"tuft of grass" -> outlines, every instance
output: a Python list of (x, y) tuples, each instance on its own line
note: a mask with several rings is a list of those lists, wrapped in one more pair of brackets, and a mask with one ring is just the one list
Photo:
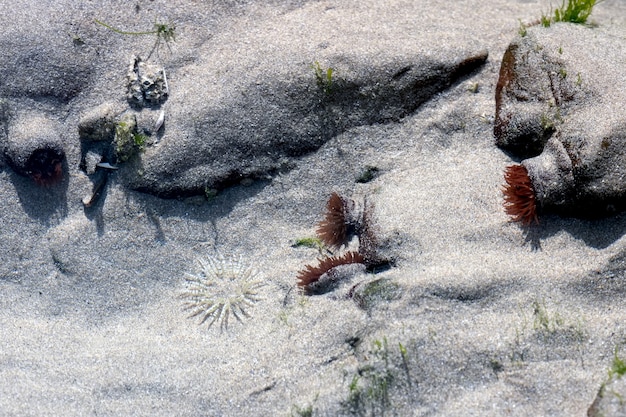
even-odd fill
[(613, 360), (610, 370), (609, 368), (609, 380), (612, 380), (616, 375), (618, 379), (622, 377), (626, 374), (626, 360), (622, 359), (618, 356), (618, 350), (616, 347)]
[(133, 136), (134, 143), (139, 149), (143, 149), (145, 147), (148, 136), (142, 133), (135, 133)]
[(295, 405), (292, 409), (292, 417), (297, 417), (295, 416), (302, 417), (312, 417), (313, 413), (313, 409), (311, 405), (309, 405), (309, 406), (301, 408)]
[(603, 0), (568, 0), (566, 7), (565, 2), (563, 0), (562, 6), (554, 11), (554, 20), (557, 22), (561, 21), (581, 24), (585, 24), (592, 11), (594, 6)]
[(171, 53), (170, 42), (176, 40), (175, 31), (176, 27), (170, 24), (158, 23), (156, 19), (152, 30), (146, 31), (125, 31), (114, 27), (95, 18), (94, 22), (116, 33), (123, 35), (156, 35), (156, 42), (147, 58), (149, 58), (155, 50), (158, 51), (161, 41), (164, 41)]
[(477, 82), (468, 82), (466, 86), (466, 90), (469, 92), (474, 94), (479, 92), (480, 86), (481, 85)]
[[(392, 391), (400, 386), (411, 387), (408, 363), (409, 359), (407, 347), (398, 342), (399, 355), (395, 354), (395, 349), (391, 349), (385, 336), (384, 338), (374, 340), (368, 353), (366, 362), (360, 366), (357, 372), (352, 377), (348, 386), (348, 397), (342, 404), (347, 414), (363, 416), (383, 416), (392, 408)], [(406, 382), (401, 376), (401, 368), (406, 376)], [(396, 357), (400, 355), (400, 361)]]
[(555, 332), (564, 325), (564, 321), (562, 317), (557, 313), (550, 314), (546, 308), (545, 303), (537, 301), (532, 302), (534, 321), (533, 326), (535, 330), (543, 331), (549, 333), (553, 333)]
[(401, 343), (399, 342), (398, 344), (402, 359), (402, 367), (403, 367), (406, 374), (409, 387), (411, 387), (411, 380), (409, 368), (409, 361), (408, 352), (405, 346)]
[[(291, 417), (311, 417), (313, 416), (314, 408), (313, 404), (308, 404), (305, 406), (301, 407), (297, 405), (293, 404), (291, 412)], [(316, 402), (319, 395), (319, 392), (315, 397), (313, 401), (314, 404)]]
[(542, 15), (541, 24), (546, 27), (550, 26), (551, 23), (558, 22), (568, 22), (578, 24), (586, 24), (589, 17), (592, 12), (594, 6), (603, 1), (604, 0), (563, 0), (561, 6), (555, 9), (552, 16), (548, 16)]
[(366, 165), (360, 175), (356, 178), (356, 182), (359, 183), (367, 183), (373, 180), (378, 175), (379, 171), (380, 171), (378, 167), (369, 165)]
[(321, 239), (314, 237), (306, 237), (302, 238), (298, 238), (292, 245), (292, 247), (305, 247), (309, 248), (316, 249), (322, 254), (325, 250), (325, 246)]
[(73, 45), (76, 46), (81, 46), (85, 45), (85, 41), (78, 35), (73, 33), (69, 33), (67, 34), (71, 37)]
[(525, 37), (527, 34), (527, 27), (528, 27), (525, 23), (524, 24), (520, 18), (519, 20), (519, 26), (518, 33), (520, 36), (521, 37)]
[(215, 188), (213, 188), (207, 185), (204, 190), (206, 199), (209, 201), (213, 200), (218, 195), (219, 191)]
[(332, 93), (333, 89), (333, 77), (334, 69), (330, 67), (324, 70), (318, 61), (315, 61), (311, 66), (315, 73), (316, 80), (318, 85), (323, 92), (328, 95)]
[(550, 16), (541, 14), (543, 15), (541, 16), (540, 20), (540, 24), (544, 27), (549, 27), (552, 23), (552, 19)]

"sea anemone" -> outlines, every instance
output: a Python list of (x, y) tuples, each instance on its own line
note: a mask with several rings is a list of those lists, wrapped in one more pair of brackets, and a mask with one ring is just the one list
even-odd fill
[(384, 259), (379, 255), (378, 250), (380, 245), (378, 237), (377, 224), (374, 219), (374, 204), (365, 199), (363, 205), (360, 224), (358, 228), (359, 253), (363, 256), (365, 264), (370, 268), (378, 265), (389, 264), (388, 260)]
[(347, 239), (347, 233), (348, 229), (346, 217), (346, 201), (335, 192), (333, 192), (330, 197), (326, 205), (327, 209), (325, 219), (318, 224), (317, 235), (325, 244), (332, 248), (338, 248), (345, 244)]
[(63, 151), (52, 147), (45, 147), (34, 150), (26, 162), (25, 169), (28, 174), (38, 185), (45, 186), (50, 186), (60, 181), (63, 175), (63, 169), (62, 164), (64, 156)]
[(330, 271), (334, 268), (342, 265), (355, 264), (361, 264), (365, 261), (363, 257), (359, 252), (351, 251), (339, 256), (325, 257), (318, 260), (318, 266), (305, 265), (305, 269), (299, 271), (297, 278), (297, 285), (306, 290), (310, 290), (309, 286), (314, 284), (319, 281), (322, 276)]
[(536, 198), (534, 189), (526, 168), (522, 165), (518, 164), (507, 167), (505, 173), (505, 178), (506, 184), (503, 189), (504, 201), (504, 207), (507, 214), (512, 217), (512, 221), (518, 221), (525, 225), (529, 225), (533, 222), (538, 223)]
[(63, 142), (58, 132), (60, 128), (59, 124), (45, 116), (32, 113), (26, 113), (20, 117), (8, 127), (8, 134), (4, 150), (4, 155), (8, 164), (17, 174), (31, 178), (39, 186), (50, 186), (61, 181), (64, 174), (64, 163), (66, 159)]
[(251, 317), (246, 310), (259, 300), (258, 289), (264, 285), (257, 277), (257, 272), (243, 262), (241, 257), (233, 257), (226, 258), (222, 255), (212, 258), (198, 258), (197, 262), (201, 271), (198, 275), (186, 273), (187, 286), (181, 296), (185, 301), (185, 309), (190, 311), (189, 318), (200, 316), (200, 325), (208, 321), (209, 329), (215, 322), (219, 322), (221, 330), (227, 329), (229, 317), (231, 313), (238, 321), (242, 322), (242, 316)]

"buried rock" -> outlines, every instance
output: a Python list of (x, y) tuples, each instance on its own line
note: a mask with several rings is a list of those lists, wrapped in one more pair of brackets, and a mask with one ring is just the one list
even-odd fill
[(496, 93), (496, 116), (494, 132), (498, 146), (524, 159), (521, 164), (508, 167), (505, 175), (506, 185), (504, 189), (506, 211), (514, 220), (529, 224), (535, 222), (541, 212), (551, 212), (584, 217), (604, 216), (626, 208), (626, 124), (626, 109), (620, 103), (626, 103), (626, 81), (623, 74), (623, 63), (626, 59), (626, 41), (590, 28), (568, 24), (555, 24), (549, 28), (537, 27), (528, 29), (527, 35), (512, 42), (503, 58)]
[[(316, 150), (333, 137), (357, 126), (394, 122), (410, 114), (432, 97), (483, 65), (487, 58), (486, 48), (460, 31), (435, 24), (397, 26), (402, 14), (384, 14), (371, 26), (372, 9), (382, 7), (374, 2), (340, 4), (330, 10), (321, 3), (308, 3), (285, 14), (246, 22), (247, 29), (236, 34), (216, 34), (210, 48), (204, 47), (201, 59), (183, 68), (168, 70), (167, 77), (172, 88), (167, 97), (167, 126), (157, 146), (145, 150), (132, 168), (120, 173), (120, 178), (131, 188), (165, 197), (204, 195), (207, 190), (217, 190), (252, 179), (261, 179), (292, 168), (301, 156)], [(354, 31), (354, 27), (367, 27), (366, 31)], [(281, 27), (282, 36), (276, 36), (276, 27)], [(424, 30), (432, 31), (431, 36), (423, 37)]]
[(276, 82), (273, 78), (258, 82), (251, 81), (238, 92), (228, 90), (216, 92), (189, 87), (199, 98), (206, 93), (206, 99), (196, 103), (194, 98), (179, 102), (172, 96), (168, 130), (163, 136), (158, 147), (143, 153), (137, 170), (124, 177), (131, 188), (165, 197), (204, 193), (206, 189), (220, 189), (237, 183), (246, 178), (263, 178), (292, 166), (299, 157), (317, 149), (330, 139), (352, 127), (397, 121), (415, 111), (420, 105), (464, 75), (479, 67), (488, 58), (484, 51), (467, 51), (471, 54), (455, 61), (445, 62), (419, 58), (414, 63), (409, 61), (393, 63), (394, 57), (380, 66), (358, 62), (345, 63), (342, 71), (337, 70), (331, 93), (318, 86), (315, 78), (305, 64), (299, 71), (278, 76), (282, 81)]

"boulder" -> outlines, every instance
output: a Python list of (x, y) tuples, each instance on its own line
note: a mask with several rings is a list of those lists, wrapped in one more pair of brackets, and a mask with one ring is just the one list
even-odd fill
[[(529, 28), (525, 36), (520, 36), (509, 45), (503, 57), (496, 92), (496, 114), (494, 133), (498, 146), (523, 159), (521, 165), (525, 168), (533, 190), (537, 211), (552, 211), (581, 216), (599, 216), (612, 213), (623, 208), (626, 202), (626, 183), (622, 180), (626, 175), (626, 106), (626, 78), (622, 67), (626, 57), (626, 43), (623, 39), (589, 27), (563, 23), (557, 23), (548, 28), (540, 27)], [(523, 198), (516, 199), (514, 194), (524, 192), (524, 182), (509, 172), (507, 176), (507, 211), (518, 220), (530, 221), (530, 215), (519, 216), (520, 210), (530, 213)]]

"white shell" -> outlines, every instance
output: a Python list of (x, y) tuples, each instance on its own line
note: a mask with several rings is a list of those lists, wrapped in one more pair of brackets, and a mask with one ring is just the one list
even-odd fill
[(111, 165), (107, 162), (102, 162), (95, 165), (98, 166), (96, 167), (107, 169), (113, 170), (117, 170), (119, 168)]
[(164, 110), (161, 110), (160, 114), (156, 122), (154, 127), (154, 131), (155, 133), (159, 131), (159, 130), (162, 126), (164, 122), (165, 114)]

